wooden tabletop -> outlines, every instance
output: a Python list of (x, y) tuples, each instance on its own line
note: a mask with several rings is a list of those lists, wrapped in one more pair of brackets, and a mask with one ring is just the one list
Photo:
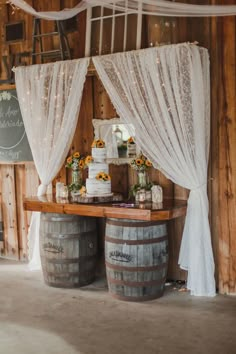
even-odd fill
[(52, 213), (71, 214), (86, 216), (105, 217), (126, 219), (147, 220), (147, 221), (169, 220), (186, 215), (187, 202), (183, 200), (176, 200), (166, 199), (160, 204), (156, 204), (148, 202), (144, 203), (134, 204), (131, 202), (93, 203), (95, 204), (74, 203), (68, 200), (58, 199), (51, 195), (47, 195), (40, 197), (32, 197), (24, 199), (24, 210), (31, 211), (35, 211)]

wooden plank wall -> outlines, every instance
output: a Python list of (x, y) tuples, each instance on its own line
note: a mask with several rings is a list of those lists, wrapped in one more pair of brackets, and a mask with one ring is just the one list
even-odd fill
[[(221, 41), (217, 41), (216, 47), (218, 61), (216, 70), (218, 70), (218, 91), (216, 95), (219, 115), (217, 115), (218, 133), (218, 187), (218, 210), (219, 244), (218, 248), (219, 256), (219, 288), (222, 293), (232, 293), (236, 294), (236, 219), (235, 215), (236, 205), (236, 160), (235, 156), (236, 146), (236, 106), (235, 102), (236, 92), (236, 21), (236, 17), (230, 17), (219, 20), (218, 24), (217, 33), (217, 39), (221, 38)], [(235, 1), (228, 0), (223, 3), (231, 4), (235, 4)]]
[[(236, 220), (235, 216), (236, 162), (234, 155), (236, 147), (235, 86), (235, 32), (236, 22), (235, 17), (219, 18), (178, 18), (170, 19), (145, 16), (142, 35), (143, 47), (161, 44), (198, 41), (200, 45), (209, 49), (211, 68), (211, 89), (212, 107), (211, 130), (211, 145), (209, 169), (209, 180), (208, 184), (212, 241), (216, 266), (216, 278), (220, 293), (236, 293)], [(33, 164), (9, 165), (0, 165), (0, 218), (4, 223), (5, 242), (0, 244), (1, 253), (8, 257), (26, 259), (27, 249), (26, 229), (29, 224), (30, 215), (22, 211), (22, 199), (24, 195), (35, 194), (38, 178)], [(92, 118), (106, 119), (115, 117), (116, 113), (99, 79), (95, 76), (87, 76), (78, 123), (70, 153), (76, 150), (86, 154), (90, 152), (90, 147), (93, 137)], [(20, 11), (12, 14), (8, 6), (3, 6), (0, 12), (0, 60), (4, 54), (15, 53), (23, 51), (31, 51), (31, 45), (32, 17)], [(186, 274), (179, 269), (177, 265), (178, 255), (184, 220), (176, 220), (169, 225), (170, 233), (170, 249), (171, 259), (169, 269), (169, 278), (178, 279), (186, 279)], [(111, 166), (112, 182), (112, 188), (118, 192), (126, 189), (127, 196), (129, 186), (135, 182), (135, 173), (126, 165), (121, 166)], [(19, 19), (24, 19), (26, 26), (26, 41), (9, 45), (4, 44), (4, 24), (8, 22), (14, 22)], [(70, 44), (74, 58), (82, 57), (84, 53), (85, 23), (86, 14), (78, 15), (77, 30), (68, 34)], [(174, 184), (168, 180), (158, 171), (152, 170), (150, 177), (162, 185), (165, 197), (171, 197), (187, 199), (188, 191)], [(77, 4), (77, 0), (46, 1), (26, 0), (38, 10), (56, 10)], [(200, 0), (197, 4), (235, 4), (235, 0)], [(60, 180), (69, 183), (70, 177), (64, 166), (53, 183)], [(103, 54), (109, 52), (109, 24), (108, 20), (105, 40), (103, 48)], [(116, 31), (115, 51), (123, 50), (119, 40), (123, 35), (122, 31)], [(50, 49), (55, 48), (58, 44), (57, 40), (48, 39), (45, 46)], [(97, 38), (98, 32), (93, 34), (93, 54), (96, 54), (98, 42)], [(135, 48), (135, 38), (130, 35), (128, 45), (130, 50)], [(49, 30), (52, 24), (45, 20), (43, 31)], [(0, 79), (4, 79), (6, 74), (1, 65), (0, 70)], [(129, 22), (131, 28), (135, 25), (135, 21), (132, 17)], [(196, 3), (195, 0), (189, 0), (188, 3)], [(26, 63), (30, 64), (30, 59), (26, 59)]]

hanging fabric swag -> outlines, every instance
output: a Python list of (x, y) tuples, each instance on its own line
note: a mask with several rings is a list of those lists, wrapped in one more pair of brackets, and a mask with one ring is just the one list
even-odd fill
[[(88, 58), (69, 61), (64, 61), (48, 64), (19, 67), (15, 69), (15, 77), (17, 93), (23, 120), (26, 132), (34, 161), (41, 183), (38, 189), (38, 196), (43, 196), (46, 192), (47, 187), (56, 176), (64, 162), (73, 138), (77, 122), (80, 106), (83, 88), (89, 62)], [(39, 251), (39, 235), (40, 213), (34, 212), (31, 219), (28, 238), (29, 242), (29, 257), (31, 270), (40, 269), (41, 265)]]
[(209, 148), (210, 97), (209, 78), (209, 59), (207, 50), (190, 44), (173, 45), (115, 54), (93, 58), (94, 65), (118, 113), (123, 121), (134, 125), (137, 143), (143, 152), (153, 163), (154, 167), (161, 169), (164, 174), (175, 183), (190, 190), (186, 219), (179, 258), (179, 262), (182, 269), (188, 270), (187, 287), (191, 290), (191, 294), (201, 296), (215, 296), (214, 264), (208, 216), (207, 177), (207, 171)]
[(201, 5), (189, 4), (182, 2), (182, 3), (163, 0), (118, 0), (114, 1), (108, 0), (83, 0), (81, 1), (71, 9), (66, 8), (66, 9), (59, 11), (37, 11), (23, 0), (9, 0), (12, 4), (36, 17), (49, 20), (63, 20), (71, 18), (76, 15), (85, 10), (94, 7), (101, 6), (112, 9), (115, 11), (131, 14), (140, 14), (160, 16), (193, 17), (218, 16), (225, 16), (236, 15), (236, 5)]

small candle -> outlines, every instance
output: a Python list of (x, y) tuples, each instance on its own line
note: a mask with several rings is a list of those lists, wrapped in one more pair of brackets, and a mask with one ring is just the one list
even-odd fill
[(60, 198), (61, 197), (61, 193), (64, 187), (64, 183), (60, 182), (57, 182), (56, 185), (56, 198)]
[(145, 190), (140, 190), (139, 195), (139, 202), (144, 202), (146, 198), (146, 194)]
[(68, 188), (69, 187), (65, 186), (61, 189), (61, 192), (60, 197), (63, 198), (68, 198), (69, 190), (68, 192)]

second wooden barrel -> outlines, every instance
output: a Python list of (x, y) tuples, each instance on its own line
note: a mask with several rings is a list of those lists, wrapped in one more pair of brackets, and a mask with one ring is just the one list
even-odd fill
[(165, 222), (158, 222), (108, 218), (106, 222), (105, 247), (105, 253), (106, 271), (109, 290), (112, 296), (122, 300), (133, 301), (144, 301), (154, 299), (163, 295), (167, 273), (168, 261), (168, 245), (167, 228)]
[(92, 282), (95, 277), (95, 273), (97, 250), (97, 235), (96, 218), (72, 215), (49, 213), (41, 213), (40, 228), (40, 252), (42, 267), (45, 283), (53, 287), (70, 288), (83, 286)]

